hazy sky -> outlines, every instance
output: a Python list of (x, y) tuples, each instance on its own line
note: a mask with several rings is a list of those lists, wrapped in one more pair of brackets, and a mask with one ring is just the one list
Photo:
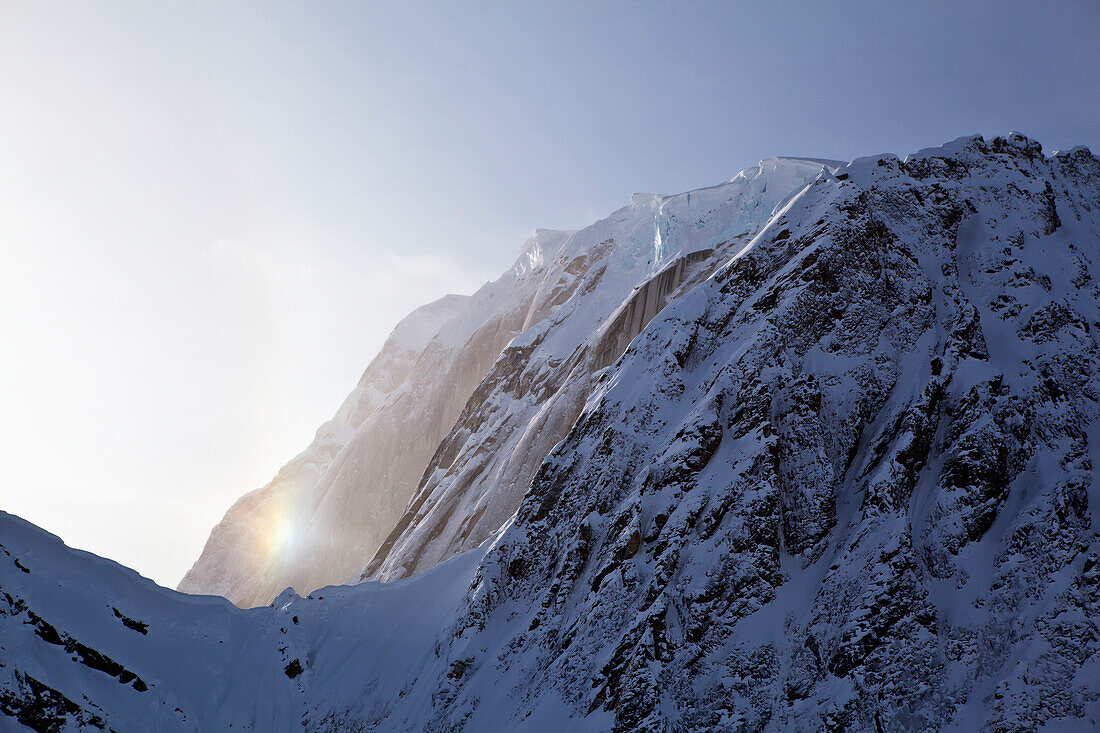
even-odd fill
[(394, 324), (409, 309), (449, 292), (468, 292), (506, 267), (531, 228), (580, 227), (627, 202), (632, 191), (669, 193), (716, 183), (763, 157), (782, 154), (840, 158), (890, 151), (902, 154), (966, 134), (1023, 131), (1051, 148), (1100, 144), (1100, 2), (878, 3), (386, 3), (54, 3), (4, 1), (0, 15), (0, 507), (40, 524), (72, 544), (117, 560), (172, 586), (197, 556), (211, 527), (238, 495), (265, 484), (335, 410)]

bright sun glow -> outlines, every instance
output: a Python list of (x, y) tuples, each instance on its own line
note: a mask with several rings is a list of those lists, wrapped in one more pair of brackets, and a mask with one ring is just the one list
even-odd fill
[(294, 524), (289, 513), (284, 510), (279, 510), (268, 531), (265, 552), (269, 559), (276, 561), (290, 549)]

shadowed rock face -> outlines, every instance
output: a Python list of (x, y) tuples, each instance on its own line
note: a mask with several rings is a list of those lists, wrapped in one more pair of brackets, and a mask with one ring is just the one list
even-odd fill
[[(509, 520), (480, 547), (407, 579), (326, 589), (307, 599), (282, 593), (269, 608), (247, 610), (166, 591), (111, 563), (61, 548), (58, 541), (0, 512), (0, 712), (88, 729), (451, 730), (854, 731), (1095, 729), (1100, 726), (1100, 503), (1097, 499), (1100, 415), (1100, 162), (1084, 148), (1045, 158), (1036, 142), (1013, 137), (965, 139), (911, 156), (862, 159), (820, 177), (775, 212), (751, 242), (730, 237), (676, 285), (660, 279), (666, 267), (699, 247), (680, 249), (641, 281), (671, 295), (617, 360), (594, 372), (595, 359), (650, 297), (630, 285), (579, 342), (561, 338), (564, 314), (599, 276), (564, 245), (553, 256), (554, 278), (540, 282), (522, 319), (554, 300), (543, 319), (503, 349), (432, 458), (416, 498), (426, 497), (396, 538), (415, 537), (447, 496), (460, 496), (441, 525), (460, 545), (507, 494), (477, 488), (515, 455), (505, 405), (536, 427), (527, 405), (547, 406), (573, 382), (584, 385), (576, 419), (537, 467)], [(488, 498), (480, 515), (463, 502), (474, 495)], [(713, 213), (700, 229), (722, 230)], [(671, 222), (658, 241), (676, 242)], [(423, 559), (440, 548), (427, 538)]]
[[(699, 269), (699, 265), (712, 261), (712, 267), (716, 265), (714, 249), (704, 249), (679, 258), (657, 275), (638, 288), (605, 328), (602, 340), (595, 347), (591, 365), (596, 371), (611, 365), (623, 354), (631, 341), (667, 304), (690, 276)], [(728, 247), (723, 247), (723, 254), (729, 255)], [(707, 268), (708, 275), (711, 268)]]

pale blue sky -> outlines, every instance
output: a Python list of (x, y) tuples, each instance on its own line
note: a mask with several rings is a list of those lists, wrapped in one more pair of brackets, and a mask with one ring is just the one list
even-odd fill
[(210, 527), (237, 496), (266, 482), (336, 408), (397, 319), (414, 306), (450, 291), (467, 292), (506, 267), (531, 228), (580, 227), (625, 203), (633, 191), (670, 193), (723, 181), (767, 155), (845, 158), (888, 151), (903, 154), (966, 134), (1023, 131), (1051, 148), (1100, 144), (1100, 2), (1043, 3), (280, 3), (5, 3), (0, 6), (0, 330), (5, 344), (0, 370), (0, 457), (6, 469), (0, 508), (19, 513), (80, 546), (117, 559), (164, 583), (174, 584), (197, 554)]

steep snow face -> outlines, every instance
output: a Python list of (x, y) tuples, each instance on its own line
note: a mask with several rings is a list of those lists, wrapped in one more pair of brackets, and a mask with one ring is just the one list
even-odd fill
[(568, 238), (545, 268), (521, 334), (509, 344), (476, 391), (426, 467), (420, 486), (403, 516), (362, 576), (390, 580), (424, 570), (458, 553), (480, 545), (514, 513), (536, 469), (551, 448), (567, 434), (592, 390), (592, 374), (620, 356), (632, 338), (671, 300), (701, 280), (745, 244), (766, 223), (776, 207), (828, 168), (842, 165), (835, 162), (775, 158), (743, 172), (727, 183), (674, 196), (635, 194), (630, 205)]
[[(217, 599), (181, 597), (112, 564), (70, 550), (26, 524), (0, 514), (0, 710), (10, 716), (51, 715), (74, 728), (332, 730), (1024, 730), (1100, 728), (1100, 538), (1097, 531), (1100, 419), (1100, 162), (1083, 148), (1046, 159), (1036, 143), (1013, 135), (1007, 139), (969, 138), (912, 156), (863, 159), (824, 173), (783, 205), (704, 282), (689, 273), (671, 288), (681, 294), (654, 316), (612, 365), (598, 371), (577, 420), (539, 466), (514, 515), (480, 547), (403, 581), (323, 589), (307, 599), (284, 593), (268, 608), (241, 610)], [(611, 323), (632, 322), (625, 311), (646, 308), (644, 295), (625, 301)], [(679, 254), (653, 273), (674, 280)]]
[[(537, 230), (509, 272), (467, 300), (444, 300), (415, 312), (400, 325), (334, 419), (356, 429), (340, 431), (340, 439), (317, 442), (283, 470), (272, 484), (241, 499), (212, 534), (202, 556), (180, 586), (183, 591), (222, 594), (242, 606), (264, 604), (287, 585), (305, 593), (323, 585), (357, 579), (374, 555), (371, 572), (390, 579), (429, 568), (463, 550), (478, 546), (513, 513), (537, 465), (572, 424), (591, 387), (592, 364), (606, 365), (691, 275), (712, 269), (732, 247), (760, 228), (780, 201), (812, 180), (825, 166), (824, 162), (773, 158), (722, 185), (670, 197), (637, 194), (630, 205), (578, 233)], [(639, 287), (646, 296), (625, 322), (607, 323), (627, 301), (637, 301)], [(589, 352), (602, 340), (601, 362)]]

